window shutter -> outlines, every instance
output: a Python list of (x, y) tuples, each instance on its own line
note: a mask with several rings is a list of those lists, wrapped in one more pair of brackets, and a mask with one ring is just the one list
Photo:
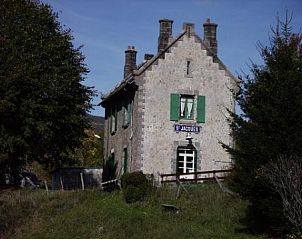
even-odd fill
[(114, 111), (114, 119), (115, 117), (114, 123), (115, 123), (114, 127), (114, 131), (117, 131), (117, 108), (115, 108)]
[(110, 131), (111, 134), (113, 131), (113, 126), (112, 125), (113, 121), (112, 123), (113, 120), (112, 109), (110, 109), (110, 114), (109, 119), (110, 127), (109, 125)]
[(127, 171), (128, 165), (128, 153), (127, 148), (124, 148), (123, 151), (124, 156), (123, 154), (124, 158), (124, 166), (123, 164), (124, 169), (124, 173), (128, 172)]
[(131, 122), (132, 108), (132, 104), (131, 99), (128, 104), (128, 122), (126, 122), (130, 124)]
[(171, 94), (170, 97), (170, 120), (173, 121), (177, 121), (179, 118), (179, 95), (177, 94)]
[(197, 101), (197, 122), (200, 123), (205, 123), (205, 96), (198, 96)]

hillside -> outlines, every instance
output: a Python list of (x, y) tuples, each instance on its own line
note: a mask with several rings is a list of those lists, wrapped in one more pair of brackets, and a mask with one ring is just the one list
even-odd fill
[(99, 132), (104, 130), (104, 117), (92, 115), (87, 113), (88, 114), (86, 114), (90, 121), (92, 126), (95, 131), (95, 132), (99, 133)]
[[(1, 238), (6, 239), (45, 239), (52, 239), (100, 238), (104, 239), (149, 238), (181, 239), (186, 238), (263, 238), (247, 234), (245, 228), (241, 223), (247, 206), (247, 202), (220, 192), (216, 185), (202, 185), (189, 188), (190, 196), (184, 193), (179, 200), (175, 199), (176, 188), (162, 188), (154, 192), (152, 197), (146, 202), (128, 205), (123, 200), (121, 192), (106, 193), (99, 190), (83, 191), (61, 191), (51, 192), (48, 196), (44, 190), (28, 191), (15, 191), (0, 194), (0, 232), (4, 233)], [(178, 214), (162, 211), (161, 203), (173, 204), (181, 208)]]

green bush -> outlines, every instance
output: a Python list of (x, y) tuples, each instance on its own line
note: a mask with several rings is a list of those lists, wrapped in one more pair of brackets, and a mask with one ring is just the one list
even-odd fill
[(122, 176), (121, 180), (121, 184), (125, 201), (128, 203), (133, 203), (139, 201), (143, 201), (147, 194), (150, 187), (150, 186), (146, 177), (142, 172), (133, 172), (131, 173), (126, 173)]

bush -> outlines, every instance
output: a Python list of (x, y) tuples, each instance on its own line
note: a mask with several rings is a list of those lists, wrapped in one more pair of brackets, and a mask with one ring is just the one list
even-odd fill
[(146, 177), (142, 172), (134, 172), (130, 173), (124, 173), (121, 179), (121, 184), (125, 201), (128, 203), (133, 203), (139, 201), (143, 201), (149, 190), (150, 186)]

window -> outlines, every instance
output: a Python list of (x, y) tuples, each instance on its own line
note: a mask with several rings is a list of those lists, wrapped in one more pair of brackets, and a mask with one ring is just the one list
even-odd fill
[(191, 76), (191, 61), (187, 61), (186, 74), (187, 76)]
[(188, 119), (192, 120), (193, 118), (194, 112), (193, 114), (194, 107), (193, 109), (194, 103), (194, 97), (192, 96), (185, 95), (181, 95), (180, 98), (180, 118), (183, 119)]
[[(179, 174), (186, 173), (191, 173), (196, 171), (196, 150), (191, 148), (187, 148), (183, 147), (185, 148), (178, 148), (177, 151), (177, 173), (181, 173)], [(186, 175), (181, 178), (193, 179), (194, 177), (194, 175)]]
[(189, 120), (193, 120), (197, 122), (198, 123), (205, 123), (205, 96), (182, 95), (178, 94), (171, 94), (170, 99), (170, 120), (173, 121), (177, 121), (182, 119)]
[(127, 148), (124, 148), (123, 151), (123, 168), (125, 174), (127, 172), (128, 162), (128, 152)]
[(123, 127), (127, 127), (130, 123), (131, 121), (132, 105), (131, 101), (124, 103), (123, 106)]
[(109, 156), (105, 166), (106, 168), (106, 176), (105, 174), (106, 180), (112, 180), (116, 178), (115, 176), (116, 170), (116, 166), (114, 150), (111, 150), (114, 152), (111, 152)]
[(115, 107), (113, 108), (111, 108), (110, 117), (110, 131), (112, 134), (116, 132), (117, 128), (117, 112)]

